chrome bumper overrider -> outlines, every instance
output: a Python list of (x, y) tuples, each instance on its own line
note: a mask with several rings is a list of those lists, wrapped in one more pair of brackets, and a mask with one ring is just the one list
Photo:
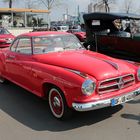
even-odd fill
[(118, 103), (121, 104), (127, 102), (134, 99), (134, 97), (138, 96), (139, 94), (140, 96), (140, 88), (138, 89), (128, 93), (121, 96), (118, 96), (116, 97), (103, 100), (95, 101), (96, 102), (81, 103), (74, 103), (76, 102), (72, 103), (72, 107), (77, 111), (87, 111), (94, 110), (106, 107), (112, 106), (111, 103), (112, 99), (117, 98), (122, 98), (126, 96), (127, 97), (129, 97), (129, 95), (133, 95), (133, 98), (123, 101), (125, 102)]

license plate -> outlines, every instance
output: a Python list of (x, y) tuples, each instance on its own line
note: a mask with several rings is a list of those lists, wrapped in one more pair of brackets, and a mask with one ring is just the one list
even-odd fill
[(137, 92), (133, 92), (131, 93), (120, 97), (114, 98), (111, 100), (111, 106), (115, 106), (121, 104), (122, 104), (129, 101), (134, 99), (135, 96), (137, 96)]

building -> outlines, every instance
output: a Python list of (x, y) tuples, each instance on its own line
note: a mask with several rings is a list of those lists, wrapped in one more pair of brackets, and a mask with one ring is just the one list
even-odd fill
[(0, 25), (6, 27), (29, 27), (38, 26), (42, 23), (39, 23), (44, 20), (39, 17), (40, 14), (47, 14), (50, 12), (47, 10), (42, 10), (30, 9), (8, 8), (0, 8)]
[(46, 23), (49, 21), (45, 21), (44, 17), (43, 19), (43, 15), (44, 13), (47, 18), (49, 11), (47, 10), (43, 10), (31, 9), (15, 8), (0, 8), (0, 26), (7, 28), (10, 32), (16, 36), (23, 33), (32, 31), (34, 27), (38, 27), (42, 26)]

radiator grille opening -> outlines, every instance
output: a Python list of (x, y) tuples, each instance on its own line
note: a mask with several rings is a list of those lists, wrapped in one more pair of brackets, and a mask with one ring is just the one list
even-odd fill
[(128, 87), (134, 84), (135, 84), (135, 78), (133, 74), (130, 74), (126, 75), (118, 77), (105, 80), (100, 82), (98, 88), (98, 93), (101, 94), (102, 94), (115, 91), (118, 90)]

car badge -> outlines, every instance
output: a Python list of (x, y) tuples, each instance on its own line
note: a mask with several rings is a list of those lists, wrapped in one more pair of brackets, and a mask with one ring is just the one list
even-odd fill
[(119, 81), (118, 85), (119, 89), (122, 89), (124, 86), (124, 82), (122, 78), (120, 78)]

